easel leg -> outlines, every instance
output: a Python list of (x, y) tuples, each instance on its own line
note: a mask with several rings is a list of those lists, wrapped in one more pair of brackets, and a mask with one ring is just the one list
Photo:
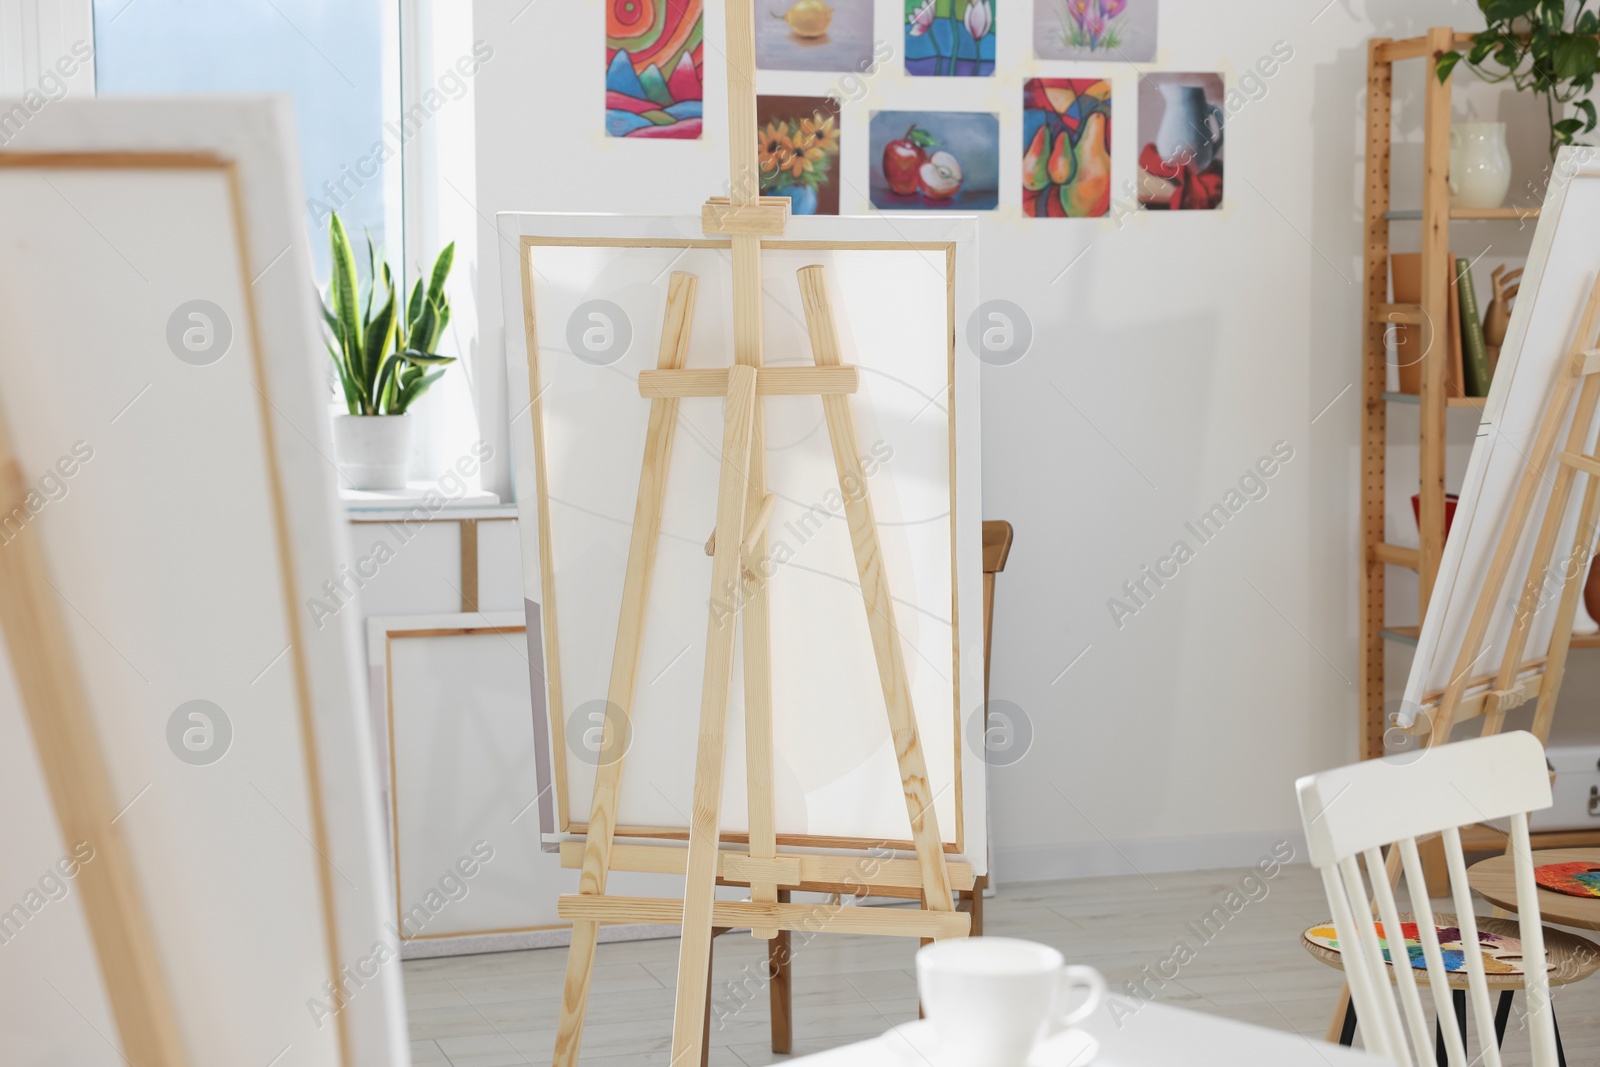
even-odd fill
[[(792, 1044), (791, 931), (781, 930), (768, 943), (768, 970), (772, 1052), (779, 1054), (791, 1054)], [(779, 903), (789, 903), (791, 896), (790, 890), (779, 889), (778, 896)]]
[(747, 366), (733, 366), (729, 372), (708, 627), (693, 802), (688, 851), (671, 1063), (676, 1067), (698, 1063), (703, 1046), (717, 861), (727, 713), (741, 588), (741, 554), (757, 371)]
[(552, 1062), (554, 1067), (577, 1067), (579, 1052), (597, 941), (598, 923), (576, 919), (573, 923), (556, 1040)]
[[(612, 721), (612, 708), (626, 717), (633, 706), (644, 626), (664, 505), (666, 478), (675, 435), (678, 401), (657, 399), (651, 405), (616, 644), (608, 690), (608, 706), (603, 735), (603, 752), (610, 753), (619, 724)], [(598, 934), (597, 922), (574, 920), (552, 1067), (576, 1067)], [(597, 770), (579, 893), (603, 895), (608, 877), (616, 809), (620, 794), (624, 750), (604, 759)], [(698, 286), (695, 276), (681, 272), (672, 273), (658, 361), (659, 369), (679, 369), (685, 361)]]
[[(910, 686), (869, 493), (859, 459), (861, 455), (854, 418), (846, 395), (824, 395), (822, 399), (853, 548), (888, 717), (898, 759), (910, 825), (920, 867), (925, 909), (951, 912), (955, 907), (924, 756), (919, 741)], [(823, 266), (801, 267), (798, 276), (814, 360), (818, 366), (837, 366), (842, 363)]]

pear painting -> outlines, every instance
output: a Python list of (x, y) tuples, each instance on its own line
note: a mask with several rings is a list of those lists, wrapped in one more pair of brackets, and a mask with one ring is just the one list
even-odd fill
[(1099, 218), (1109, 212), (1111, 181), (1111, 86), (1108, 80), (1084, 79), (1031, 79), (1024, 84), (1023, 149), (1023, 211), (1028, 218)]

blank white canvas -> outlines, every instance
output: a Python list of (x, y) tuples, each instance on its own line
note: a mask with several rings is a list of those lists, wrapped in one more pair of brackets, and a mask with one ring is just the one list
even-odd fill
[[(825, 264), (844, 363), (860, 366), (860, 390), (851, 400), (880, 536), (941, 834), (982, 865), (984, 830), (983, 763), (963, 729), (982, 701), (981, 528), (977, 465), (976, 364), (963, 333), (975, 296), (975, 228), (968, 219), (804, 219), (763, 250), (764, 360), (769, 367), (813, 365), (795, 271), (808, 264)], [(517, 241), (525, 235), (555, 241), (532, 249), (564, 706), (548, 710), (571, 724), (565, 759), (571, 821), (587, 822), (596, 768), (572, 749), (573, 731), (590, 725), (584, 712), (604, 708), (650, 404), (638, 396), (637, 372), (656, 367), (669, 275), (682, 270), (700, 278), (687, 367), (725, 367), (732, 362), (732, 275), (726, 247), (682, 247), (703, 240), (699, 219), (502, 214), (503, 285), (509, 321), (522, 321)], [(906, 841), (909, 825), (821, 403), (816, 397), (765, 397), (768, 490), (778, 498), (768, 529), (770, 553), (782, 561), (770, 578), (777, 825), (780, 834)], [(724, 407), (718, 397), (682, 400), (618, 817), (620, 825), (684, 828), (692, 792), (711, 570), (704, 547), (714, 522)], [(511, 330), (507, 342), (529, 613), (542, 601), (527, 361), (520, 331)], [(631, 325), (632, 343), (618, 363), (599, 367), (572, 354), (566, 329), (584, 303), (599, 298), (617, 304)], [(741, 664), (736, 664), (729, 718), (722, 828), (734, 834), (747, 828)], [(796, 246), (848, 242), (901, 246), (840, 249)], [(582, 245), (590, 237), (670, 247)], [(956, 448), (950, 438), (953, 385)]]
[(428, 939), (560, 924), (554, 912), (558, 857), (541, 851), (528, 660), (521, 613), (373, 618), (369, 620), (369, 659), (386, 724), (391, 711), (399, 901), (405, 936)]
[[(352, 1058), (341, 1056), (335, 1021), (310, 1010), (340, 966), (357, 964), (387, 938), (379, 923), (391, 890), (382, 862), (374, 769), (361, 710), (353, 611), (317, 626), (306, 603), (344, 562), (328, 441), (326, 389), (287, 105), (284, 101), (58, 103), (36, 116), (7, 149), (46, 151), (204, 151), (237, 163), (238, 204), (222, 169), (0, 169), (0, 306), (9, 340), (0, 350), (0, 399), (27, 476), (39, 479), (79, 442), (93, 453), (28, 523), (43, 547), (103, 749), (138, 881), (191, 1063), (393, 1064), (407, 1061), (397, 962), (364, 975), (344, 1010)], [(0, 1016), (8, 1061), (116, 1064), (115, 1032), (75, 894), (40, 911), (0, 956)], [(52, 839), (51, 808), (10, 676), (0, 688), (0, 749), (6, 752), (6, 819), (0, 827), (0, 899), (9, 903), (71, 844)], [(166, 340), (171, 312), (194, 298), (213, 301), (232, 324), (232, 343), (222, 358), (204, 367), (179, 360)], [(233, 729), (227, 753), (208, 766), (182, 762), (168, 745), (168, 721), (177, 707), (199, 698), (221, 707)], [(332, 900), (319, 888), (313, 786), (291, 663), (304, 658), (332, 876)], [(274, 457), (282, 477), (292, 572), (284, 574), (267, 472)], [(338, 957), (331, 960), (324, 908), (334, 908)], [(291, 649), (290, 611), (300, 615), (302, 647)], [(252, 331), (246, 293), (254, 293), (259, 333)]]
[[(1600, 268), (1600, 168), (1592, 149), (1562, 149), (1542, 208), (1517, 298), (1467, 470), (1398, 716), (1398, 725), (1409, 728), (1424, 697), (1448, 686), (1516, 490), (1559, 375), (1564, 373), (1582, 311)], [(1496, 606), (1485, 641), (1468, 677), (1498, 672), (1515, 618), (1518, 599), (1531, 562), (1535, 537), (1544, 517), (1575, 406), (1574, 394)], [(1541, 658), (1551, 639), (1560, 598), (1555, 588), (1575, 537), (1583, 492), (1581, 476), (1564, 513), (1547, 576), (1550, 582), (1538, 599), (1523, 661)], [(1468, 694), (1487, 688), (1478, 684)]]

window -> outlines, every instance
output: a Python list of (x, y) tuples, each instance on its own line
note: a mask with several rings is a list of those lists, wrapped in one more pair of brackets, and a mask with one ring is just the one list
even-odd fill
[(461, 358), (417, 405), (411, 476), (431, 481), (468, 452), (477, 436), (470, 362), (478, 326), (471, 292), (476, 256), (475, 213), (456, 190), (474, 189), (473, 104), (456, 104), (471, 92), (471, 75), (484, 57), (474, 54), (470, 4), (409, 0), (93, 0), (96, 91), (100, 94), (278, 93), (292, 98), (299, 137), (305, 214), (319, 284), (325, 286), (330, 273), (329, 214), (337, 210), (357, 249), (358, 270), (365, 275), (364, 230), (408, 286), (451, 239), (458, 245), (448, 287), (453, 317), (440, 352)]
[(384, 139), (385, 105), (385, 6), (381, 0), (267, 0), (245, 3), (210, 0), (94, 0), (97, 93), (102, 94), (279, 93), (292, 97), (299, 134), (303, 185), (319, 280), (328, 276), (327, 205), (336, 206), (354, 242), (366, 230), (380, 246), (400, 246), (398, 225), (393, 233), (383, 170), (363, 165), (369, 146)]

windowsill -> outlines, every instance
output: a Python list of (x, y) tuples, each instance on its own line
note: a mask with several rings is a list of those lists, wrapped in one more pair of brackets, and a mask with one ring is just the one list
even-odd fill
[(411, 482), (405, 490), (371, 491), (340, 489), (340, 499), (350, 519), (369, 521), (383, 521), (431, 519), (449, 521), (467, 519), (515, 517), (515, 506), (501, 503), (497, 494), (484, 490), (471, 490), (454, 497), (446, 497), (435, 481)]

